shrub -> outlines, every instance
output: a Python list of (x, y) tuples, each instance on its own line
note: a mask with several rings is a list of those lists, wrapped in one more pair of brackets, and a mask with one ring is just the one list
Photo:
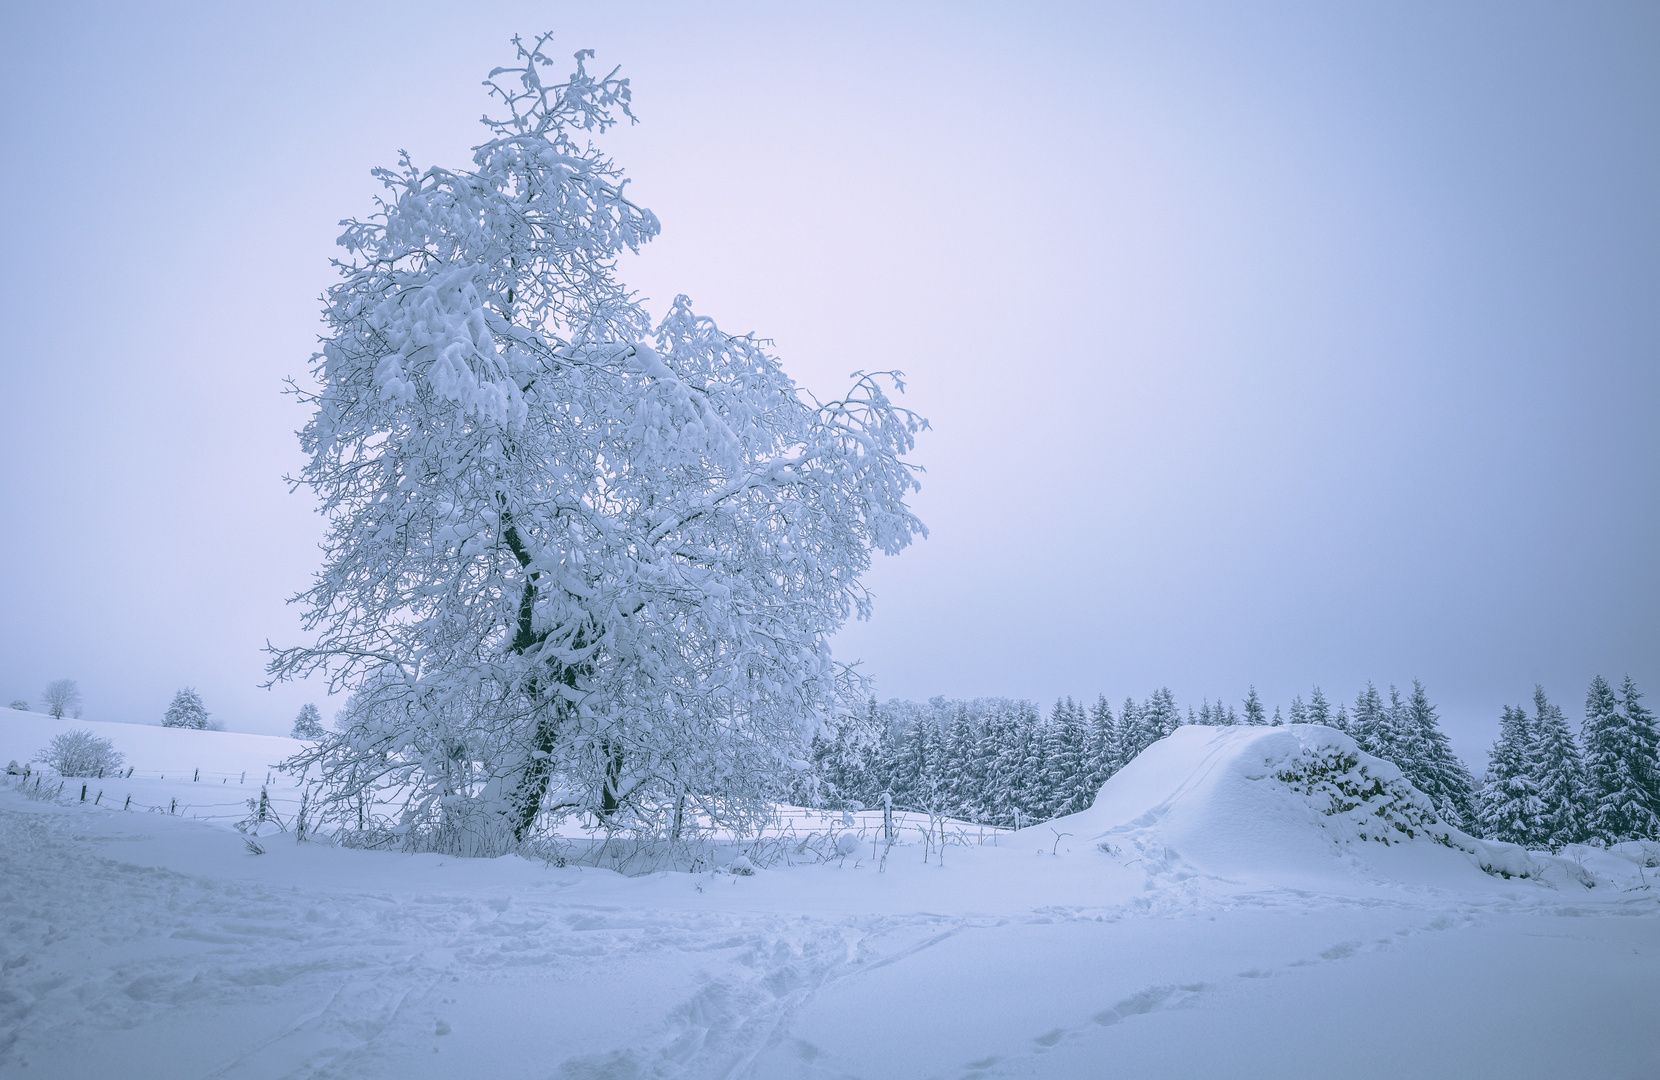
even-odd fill
[(43, 763), (66, 777), (89, 777), (115, 771), (124, 762), (124, 755), (115, 750), (110, 740), (98, 737), (85, 728), (62, 733), (54, 737), (46, 748), (37, 753), (33, 760)]
[(25, 712), (30, 711), (30, 703), (22, 699), (15, 699), (10, 704), (11, 709)]
[(35, 758), (40, 763), (56, 770), (63, 776), (96, 776), (117, 770), (126, 759), (108, 738), (99, 738), (84, 728), (77, 728), (71, 732), (64, 732), (52, 738)]

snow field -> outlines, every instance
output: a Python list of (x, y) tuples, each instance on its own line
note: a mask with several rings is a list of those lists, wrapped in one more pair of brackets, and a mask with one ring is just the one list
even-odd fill
[[(61, 789), (63, 799), (77, 801), (84, 785), (87, 803), (139, 812), (152, 812), (229, 824), (249, 817), (248, 799), (258, 797), (264, 786), (270, 803), (284, 822), (291, 820), (300, 805), (298, 780), (277, 770), (278, 763), (305, 747), (301, 741), (273, 736), (55, 718), (8, 709), (0, 714), (0, 766), (13, 760), (31, 769), (30, 786), (42, 792)], [(62, 778), (31, 761), (57, 734), (82, 728), (108, 741), (125, 756), (123, 770), (131, 769), (132, 777)]]
[(221, 823), (53, 804), (0, 791), (0, 1072), (8, 1076), (167, 1077), (811, 1078), (1012, 1077), (1638, 1077), (1659, 1075), (1660, 924), (1647, 851), (1637, 846), (1584, 856), (1592, 886), (1550, 877), (1508, 879), (1481, 870), (1469, 853), (1420, 835), (1395, 845), (1357, 839), (1364, 811), (1329, 813), (1276, 777), (1305, 750), (1338, 747), (1318, 730), (1247, 738), (1211, 729), (1171, 737), (1109, 783), (1092, 810), (923, 861), (920, 844), (896, 850), (883, 867), (861, 858), (732, 873), (658, 873), (637, 877), (509, 857), (479, 861), (345, 849), (272, 837), (258, 856)]

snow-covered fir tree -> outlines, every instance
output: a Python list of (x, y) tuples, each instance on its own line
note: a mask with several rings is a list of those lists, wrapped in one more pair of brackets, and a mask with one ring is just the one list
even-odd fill
[(1542, 686), (1536, 686), (1534, 697), (1535, 712), (1531, 726), (1533, 741), (1531, 756), (1539, 802), (1540, 844), (1554, 851), (1569, 843), (1579, 842), (1584, 837), (1585, 797), (1584, 767), (1579, 747), (1560, 708), (1549, 702)]
[(1594, 679), (1588, 692), (1582, 733), (1586, 782), (1586, 834), (1603, 845), (1630, 840), (1660, 839), (1660, 765), (1657, 761), (1657, 735), (1653, 714), (1639, 703), (1641, 696), (1628, 675), (1619, 696), (1600, 675)]
[(1491, 750), (1488, 767), (1479, 799), (1477, 818), (1484, 836), (1529, 847), (1542, 847), (1550, 835), (1542, 820), (1542, 806), (1536, 781), (1537, 763), (1534, 758), (1536, 742), (1534, 727), (1523, 708), (1504, 706), (1499, 735)]
[(302, 476), (330, 523), (323, 568), (302, 599), (315, 644), (275, 652), (269, 671), (275, 680), (322, 671), (354, 696), (353, 723), (296, 760), (324, 778), (324, 813), (361, 807), (366, 783), (399, 804), (398, 836), (483, 854), (501, 851), (533, 830), (544, 812), (584, 811), (616, 827), (665, 824), (690, 798), (706, 818), (741, 824), (769, 811), (815, 727), (861, 703), (862, 691), (829, 654), (830, 635), (871, 603), (859, 582), (873, 550), (897, 553), (923, 530), (905, 501), (918, 484), (905, 458), (923, 421), (889, 401), (897, 376), (857, 373), (848, 391), (821, 401), (795, 385), (759, 338), (725, 334), (681, 297), (655, 322), (617, 273), (617, 261), (658, 234), (657, 217), (626, 197), (624, 174), (593, 140), (631, 112), (628, 80), (588, 73), (586, 50), (563, 82), (548, 79), (545, 35), (486, 80), (497, 108), (468, 168), (419, 168), (408, 158), (375, 173), (388, 190), (375, 215), (346, 223), (339, 281), (326, 295), (323, 349), (315, 359)]
[(1116, 770), (1119, 759), (1118, 731), (1111, 707), (1105, 694), (1101, 694), (1090, 711), (1089, 722), (1089, 754), (1086, 760), (1087, 776), (1085, 787), (1091, 804), (1102, 786)]
[(290, 736), (295, 739), (312, 740), (322, 738), (326, 733), (324, 728), (320, 711), (314, 703), (306, 703), (301, 708), (295, 720)]
[(1171, 734), (1181, 725), (1181, 714), (1175, 703), (1171, 691), (1166, 687), (1162, 687), (1151, 696), (1141, 711), (1141, 722), (1148, 741), (1142, 748)]
[(1268, 723), (1263, 704), (1253, 684), (1251, 685), (1243, 704), (1242, 714), (1244, 723), (1248, 725), (1262, 726)]
[(1414, 678), (1412, 692), (1399, 711), (1398, 729), (1402, 731), (1397, 740), (1410, 756), (1406, 761), (1396, 761), (1411, 782), (1429, 798), (1442, 818), (1457, 828), (1468, 830), (1475, 827), (1474, 784), (1469, 771), (1452, 750), (1450, 742), (1441, 728), (1436, 708), (1430, 703), (1422, 683)]
[(1330, 704), (1317, 684), (1312, 688), (1307, 710), (1307, 723), (1334, 727), (1340, 730), (1347, 730), (1346, 716), (1340, 704), (1337, 713), (1333, 713)]
[(187, 687), (179, 690), (163, 715), (162, 726), (203, 730), (209, 727), (210, 717), (199, 694), (193, 688)]

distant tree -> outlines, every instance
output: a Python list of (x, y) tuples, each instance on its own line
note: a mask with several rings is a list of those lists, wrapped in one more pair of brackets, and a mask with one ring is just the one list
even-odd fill
[(1143, 738), (1144, 730), (1141, 722), (1140, 705), (1131, 697), (1127, 697), (1121, 707), (1118, 718), (1118, 742), (1120, 753), (1118, 767), (1121, 768), (1133, 760), (1150, 741)]
[(297, 739), (312, 740), (322, 738), (325, 734), (320, 711), (314, 703), (305, 703), (297, 715), (290, 737)]
[(1292, 724), (1306, 724), (1310, 722), (1308, 706), (1303, 701), (1300, 695), (1295, 695), (1288, 709), (1288, 722)]
[(1282, 717), (1280, 709), (1278, 705), (1276, 705), (1273, 716), (1270, 722), (1270, 726), (1282, 726), (1286, 723)]
[(192, 688), (187, 687), (179, 690), (164, 714), (162, 726), (175, 728), (206, 729), (209, 724), (209, 715), (198, 693)]
[(1253, 684), (1251, 685), (1243, 705), (1243, 716), (1245, 725), (1262, 726), (1267, 724), (1264, 707)]
[(1491, 750), (1487, 772), (1479, 800), (1477, 817), (1483, 836), (1528, 847), (1541, 847), (1549, 835), (1542, 822), (1542, 806), (1535, 777), (1536, 765), (1533, 755), (1535, 744), (1534, 732), (1523, 707), (1504, 706), (1500, 733)]
[(78, 718), (82, 700), (77, 681), (70, 679), (57, 679), (47, 685), (42, 695), (44, 711), (55, 718), (61, 719), (69, 712)]
[(124, 762), (124, 756), (115, 750), (110, 740), (96, 736), (86, 729), (74, 729), (57, 735), (32, 759), (46, 765), (66, 777), (96, 777), (115, 770)]
[(23, 699), (14, 699), (10, 704), (10, 708), (20, 711), (30, 711), (30, 703)]
[(1166, 686), (1154, 693), (1147, 703), (1143, 711), (1143, 723), (1150, 736), (1149, 743), (1162, 739), (1173, 733), (1180, 726), (1181, 718), (1180, 712), (1175, 703), (1171, 692)]
[(1118, 731), (1110, 705), (1105, 695), (1101, 694), (1089, 714), (1089, 751), (1086, 757), (1087, 780), (1084, 784), (1089, 796), (1086, 806), (1091, 804), (1103, 785), (1116, 770), (1119, 757)]
[(1354, 732), (1354, 725), (1348, 714), (1346, 704), (1339, 702), (1336, 707), (1332, 720), (1332, 726), (1338, 730), (1353, 736)]
[(1369, 681), (1365, 690), (1358, 695), (1353, 709), (1350, 732), (1363, 750), (1376, 756), (1383, 756), (1388, 738), (1387, 723), (1383, 701), (1374, 684)]
[(1580, 841), (1584, 834), (1585, 776), (1582, 756), (1560, 708), (1549, 702), (1542, 686), (1536, 686), (1534, 698), (1535, 714), (1531, 727), (1533, 739), (1531, 756), (1540, 805), (1541, 844), (1555, 851), (1566, 844)]
[(1333, 713), (1329, 703), (1319, 686), (1313, 686), (1308, 705), (1308, 723), (1333, 727), (1343, 731), (1347, 729), (1346, 716), (1340, 704), (1337, 714)]
[(1411, 717), (1408, 704), (1402, 697), (1398, 689), (1392, 684), (1389, 688), (1389, 704), (1384, 708), (1382, 725), (1379, 732), (1380, 756), (1393, 762), (1408, 773), (1423, 752), (1423, 748), (1419, 746), (1417, 726)]
[(1604, 845), (1628, 840), (1660, 838), (1660, 785), (1657, 781), (1656, 734), (1653, 714), (1639, 704), (1640, 695), (1629, 677), (1624, 681), (1623, 703), (1599, 674), (1588, 691), (1583, 734), (1587, 783), (1587, 810), (1586, 831), (1590, 838)]

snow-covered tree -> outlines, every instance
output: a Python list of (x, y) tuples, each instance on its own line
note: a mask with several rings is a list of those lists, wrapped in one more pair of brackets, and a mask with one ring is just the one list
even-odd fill
[(58, 679), (49, 683), (42, 694), (43, 708), (48, 715), (61, 720), (66, 714), (79, 718), (82, 698), (77, 682), (72, 679)]
[(1307, 709), (1307, 723), (1334, 727), (1340, 730), (1347, 730), (1346, 716), (1341, 705), (1335, 714), (1319, 686), (1313, 686)]
[(1363, 750), (1376, 756), (1384, 756), (1384, 750), (1389, 740), (1388, 727), (1384, 703), (1374, 684), (1369, 681), (1365, 690), (1358, 695), (1351, 716), (1351, 733)]
[[(894, 554), (924, 530), (905, 502), (918, 483), (904, 457), (924, 422), (887, 398), (898, 377), (858, 373), (844, 396), (821, 402), (793, 383), (759, 338), (727, 335), (678, 297), (655, 325), (616, 273), (617, 259), (657, 234), (657, 218), (625, 197), (623, 173), (592, 141), (631, 111), (628, 80), (588, 74), (584, 50), (565, 82), (545, 82), (545, 35), (487, 81), (499, 108), (468, 169), (377, 169), (388, 193), (374, 217), (347, 223), (340, 281), (326, 294), (326, 335), (312, 371), (320, 388), (300, 395), (316, 409), (301, 438), (309, 460), (299, 480), (315, 492), (330, 523), (322, 572), (302, 599), (316, 644), (274, 653), (273, 679), (323, 671), (364, 703), (353, 731), (328, 737), (296, 763), (316, 766), (337, 801), (365, 784), (396, 790), (411, 834), (463, 817), (477, 850), (497, 850), (528, 833), (554, 801), (618, 825), (658, 821), (686, 799), (726, 822), (758, 810), (802, 752), (807, 731), (863, 693), (831, 662), (828, 638), (848, 618), (871, 609), (859, 579), (874, 548)], [(465, 785), (454, 787), (454, 760), (467, 762)]]
[(1268, 723), (1263, 705), (1254, 686), (1251, 685), (1243, 705), (1243, 722), (1248, 725), (1262, 726)]
[(325, 734), (320, 711), (314, 703), (305, 703), (296, 717), (290, 736), (296, 739), (313, 740), (322, 738)]
[(1535, 712), (1531, 727), (1533, 738), (1531, 754), (1540, 807), (1539, 815), (1541, 836), (1540, 843), (1554, 851), (1583, 838), (1585, 789), (1583, 760), (1577, 743), (1560, 708), (1549, 702), (1542, 686), (1536, 686), (1534, 697)]
[(1582, 736), (1585, 750), (1586, 798), (1585, 829), (1590, 838), (1604, 844), (1636, 839), (1660, 839), (1660, 765), (1657, 761), (1657, 734), (1653, 714), (1640, 704), (1641, 695), (1628, 675), (1619, 697), (1600, 675), (1594, 679), (1588, 692)]
[(1288, 722), (1292, 724), (1306, 724), (1310, 722), (1308, 706), (1304, 702), (1300, 695), (1295, 695), (1288, 709)]
[(24, 699), (14, 699), (10, 704), (10, 708), (17, 711), (30, 711), (30, 703)]
[(162, 726), (168, 727), (204, 730), (209, 727), (210, 717), (199, 694), (193, 688), (187, 687), (178, 691), (163, 716)]
[(1181, 714), (1174, 701), (1170, 690), (1165, 686), (1156, 691), (1149, 699), (1142, 711), (1141, 718), (1144, 729), (1150, 737), (1147, 744), (1161, 739), (1173, 733), (1181, 723)]
[(33, 760), (43, 763), (65, 777), (96, 777), (119, 769), (125, 757), (115, 749), (111, 740), (99, 737), (85, 729), (74, 729), (54, 736), (47, 746), (37, 753)]
[(1536, 743), (1534, 729), (1523, 707), (1504, 706), (1500, 733), (1491, 750), (1488, 767), (1478, 804), (1477, 818), (1483, 836), (1529, 847), (1540, 847), (1549, 835), (1542, 821), (1542, 806), (1535, 777), (1536, 763), (1533, 756)]
[(1088, 793), (1088, 800), (1085, 805), (1091, 804), (1102, 786), (1116, 770), (1120, 755), (1118, 740), (1119, 731), (1109, 701), (1102, 693), (1090, 711), (1089, 744), (1090, 748), (1086, 763), (1088, 778), (1085, 786)]
[[(1474, 828), (1473, 780), (1467, 769), (1453, 752), (1449, 741), (1440, 726), (1436, 708), (1429, 702), (1423, 684), (1414, 678), (1411, 696), (1398, 708), (1397, 743), (1408, 748), (1411, 754), (1406, 761), (1395, 761), (1411, 782), (1430, 799), (1438, 814), (1447, 822), (1460, 829)], [(1397, 697), (1391, 687), (1392, 698)]]

